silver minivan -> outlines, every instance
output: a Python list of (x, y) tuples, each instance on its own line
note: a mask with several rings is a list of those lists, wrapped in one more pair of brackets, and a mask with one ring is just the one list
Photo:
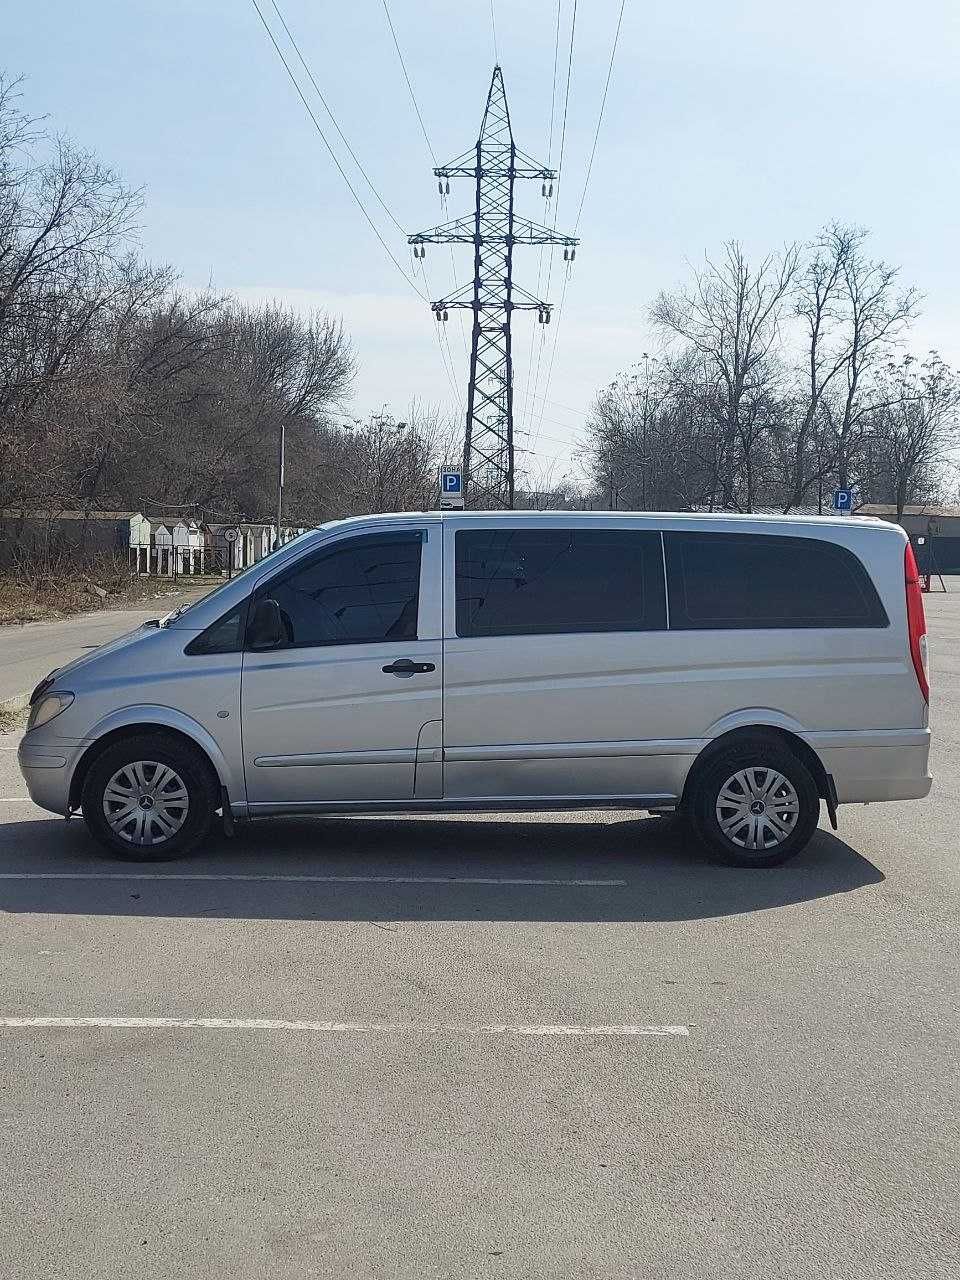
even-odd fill
[(926, 631), (916, 563), (900, 527), (870, 519), (631, 513), (444, 512), (376, 516), (334, 522), (303, 535), (200, 600), (55, 671), (37, 687), (18, 759), (34, 802), (61, 815), (81, 810), (93, 836), (119, 857), (158, 860), (197, 848), (219, 813), (223, 826), (268, 815), (611, 808), (682, 812), (715, 856), (736, 866), (773, 866), (798, 852), (811, 839), (823, 802), (835, 827), (837, 804), (920, 798), (930, 791)]

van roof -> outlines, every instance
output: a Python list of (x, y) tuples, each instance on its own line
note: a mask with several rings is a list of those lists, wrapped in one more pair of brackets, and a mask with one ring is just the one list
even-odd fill
[(657, 511), (585, 511), (564, 509), (536, 511), (522, 510), (455, 510), (451, 509), (377, 514), (350, 517), (329, 523), (338, 525), (407, 519), (426, 516), (433, 520), (475, 520), (512, 522), (556, 518), (568, 521), (603, 521), (612, 517), (645, 523), (660, 523), (665, 520), (682, 524), (687, 522), (701, 526), (706, 522), (721, 525), (767, 525), (802, 526), (821, 529), (825, 526), (848, 528), (855, 526), (880, 530), (900, 529), (896, 525), (873, 516), (789, 514), (679, 512)]

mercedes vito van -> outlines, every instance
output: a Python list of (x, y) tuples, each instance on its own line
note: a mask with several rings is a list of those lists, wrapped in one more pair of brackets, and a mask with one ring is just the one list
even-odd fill
[(837, 804), (920, 798), (930, 791), (926, 633), (917, 570), (908, 540), (899, 526), (868, 519), (596, 513), (449, 512), (390, 515), (337, 521), (303, 535), (201, 600), (51, 673), (37, 688), (18, 758), (31, 795), (38, 805), (66, 816), (80, 809), (94, 837), (121, 858), (159, 859), (196, 849), (219, 813), (224, 824), (271, 815), (609, 808), (682, 811), (716, 857), (738, 866), (773, 866), (798, 852), (811, 839), (823, 803), (835, 826)]

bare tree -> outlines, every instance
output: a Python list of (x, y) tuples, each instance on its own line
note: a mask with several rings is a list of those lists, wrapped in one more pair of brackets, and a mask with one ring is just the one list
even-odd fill
[(812, 484), (822, 479), (823, 453), (820, 440), (814, 438), (818, 432), (822, 435), (822, 405), (850, 360), (850, 339), (843, 331), (844, 293), (848, 262), (861, 248), (865, 232), (833, 222), (819, 234), (812, 244), (798, 274), (795, 295), (795, 314), (802, 321), (805, 345), (805, 363), (799, 375), (803, 390), (799, 398), (802, 406), (794, 432), (785, 510), (801, 505), (806, 499)]
[(716, 502), (722, 441), (712, 383), (702, 355), (695, 350), (688, 350), (671, 359), (646, 362), (643, 371), (623, 374), (598, 395), (589, 420), (587, 443), (582, 455), (597, 487), (597, 500), (607, 507), (637, 509), (684, 509)]
[(436, 505), (440, 465), (455, 453), (452, 426), (436, 409), (413, 402), (404, 419), (399, 421), (390, 413), (374, 415), (367, 424), (350, 432), (349, 470), (340, 478), (340, 492), (351, 514), (380, 511), (422, 510)]
[(826, 488), (858, 483), (862, 498), (905, 503), (944, 490), (954, 413), (954, 375), (933, 355), (919, 368), (912, 359), (893, 361), (919, 305), (916, 291), (899, 287), (897, 270), (868, 256), (864, 230), (832, 222), (801, 252), (793, 248), (767, 258), (753, 271), (736, 242), (727, 245), (719, 265), (708, 260), (689, 287), (657, 298), (650, 315), (666, 341), (666, 357), (656, 363), (654, 377), (641, 382), (634, 366), (601, 391), (594, 405), (582, 453), (598, 499), (611, 505), (790, 510), (809, 503), (814, 490), (821, 511)]
[[(698, 352), (714, 385), (715, 409), (721, 429), (719, 471), (721, 503), (726, 507), (736, 506), (735, 483), (738, 453), (750, 448), (759, 423), (755, 407), (762, 402), (771, 382), (775, 354), (780, 344), (783, 307), (793, 287), (800, 255), (796, 246), (788, 246), (782, 253), (767, 255), (755, 270), (751, 267), (738, 241), (727, 242), (723, 256), (716, 264), (708, 258), (704, 268), (696, 273), (693, 285), (671, 294), (662, 293), (651, 307), (651, 320), (668, 341), (679, 338)], [(749, 491), (746, 498), (748, 509), (753, 499)]]
[(878, 389), (883, 397), (883, 403), (865, 418), (858, 459), (852, 465), (860, 465), (880, 500), (895, 502), (898, 520), (909, 502), (929, 501), (940, 487), (942, 466), (950, 451), (960, 443), (960, 423), (957, 418), (960, 405), (960, 385), (956, 374), (932, 351), (922, 364), (909, 355), (887, 366)]
[(864, 250), (865, 232), (855, 232), (842, 262), (842, 296), (847, 339), (842, 375), (843, 383), (836, 407), (825, 399), (834, 440), (837, 483), (843, 489), (850, 482), (850, 464), (857, 445), (857, 436), (865, 416), (883, 405), (883, 393), (875, 377), (889, 358), (890, 353), (917, 314), (919, 303), (918, 290), (898, 288), (899, 269), (868, 258)]
[[(40, 406), (53, 387), (80, 376), (97, 326), (125, 286), (123, 265), (140, 195), (127, 189), (114, 172), (64, 139), (46, 139), (18, 109), (13, 85), (0, 84), (0, 496), (29, 487), (44, 465), (43, 436), (30, 428)], [(28, 148), (40, 142), (52, 146), (52, 157), (31, 164)]]

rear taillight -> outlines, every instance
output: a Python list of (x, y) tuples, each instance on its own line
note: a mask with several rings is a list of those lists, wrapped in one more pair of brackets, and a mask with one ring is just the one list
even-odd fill
[(908, 627), (911, 656), (924, 700), (929, 704), (929, 678), (927, 632), (918, 568), (912, 546), (908, 543), (905, 550), (904, 568)]

